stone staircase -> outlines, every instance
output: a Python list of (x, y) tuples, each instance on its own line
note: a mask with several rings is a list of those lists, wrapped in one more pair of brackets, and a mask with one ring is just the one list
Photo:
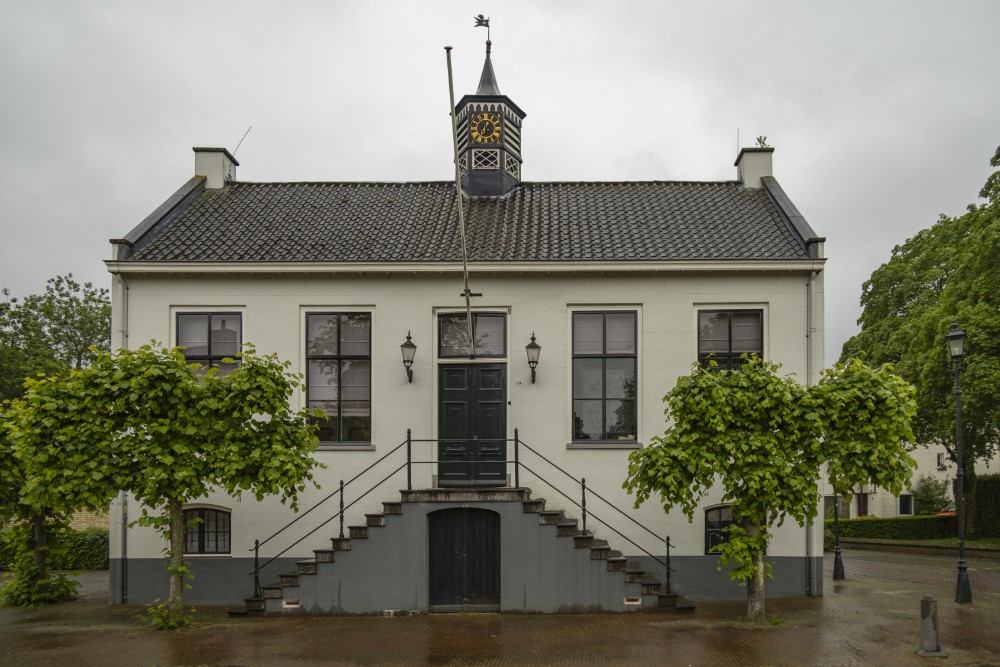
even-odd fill
[(520, 550), (507, 558), (500, 611), (555, 613), (593, 611), (682, 613), (695, 611), (691, 601), (666, 589), (662, 581), (588, 530), (581, 530), (577, 519), (567, 517), (562, 510), (547, 510), (544, 498), (531, 498), (531, 489), (433, 489), (401, 491), (401, 501), (383, 502), (383, 513), (365, 514), (365, 524), (349, 526), (349, 537), (331, 539), (331, 549), (314, 550), (314, 558), (297, 562), (295, 571), (278, 574), (278, 580), (262, 587), (263, 598), (246, 598), (245, 609), (233, 614), (420, 614), (428, 611), (426, 553), (427, 514), (437, 509), (476, 506), (502, 514), (505, 548)]

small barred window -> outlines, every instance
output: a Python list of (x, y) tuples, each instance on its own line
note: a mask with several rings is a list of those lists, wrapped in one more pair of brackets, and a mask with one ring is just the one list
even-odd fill
[(473, 150), (473, 168), (477, 170), (494, 170), (499, 169), (499, 152), (495, 150)]
[(517, 160), (513, 157), (507, 156), (505, 168), (507, 173), (516, 179), (520, 179), (519, 172), (519, 164)]

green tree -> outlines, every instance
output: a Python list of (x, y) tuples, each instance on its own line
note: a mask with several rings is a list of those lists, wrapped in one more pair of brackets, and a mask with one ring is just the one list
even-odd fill
[[(1000, 444), (1000, 311), (1000, 171), (993, 172), (979, 194), (986, 202), (969, 206), (966, 213), (958, 217), (941, 216), (937, 223), (894, 248), (890, 260), (875, 270), (862, 287), (860, 332), (844, 344), (842, 358), (861, 355), (873, 363), (893, 363), (898, 373), (917, 387), (918, 411), (913, 424), (917, 443), (944, 445), (952, 460), (956, 460), (954, 382), (944, 337), (954, 321), (968, 334), (962, 383), (963, 395), (963, 466), (966, 474), (964, 488), (966, 507), (975, 507), (976, 478), (974, 462), (997, 455)], [(966, 514), (966, 534), (976, 535), (974, 513)], [(990, 162), (993, 167), (1000, 167), (1000, 147)]]
[(0, 594), (9, 603), (31, 605), (62, 601), (73, 598), (76, 584), (63, 574), (50, 571), (48, 561), (53, 554), (53, 538), (66, 531), (70, 514), (77, 509), (104, 511), (116, 491), (115, 461), (103, 451), (88, 448), (83, 444), (106, 433), (106, 422), (99, 413), (88, 413), (79, 406), (85, 384), (81, 372), (74, 372), (65, 377), (27, 379), (25, 396), (5, 404), (0, 419), (0, 514), (13, 525), (8, 537), (15, 555), (13, 575)]
[(719, 546), (720, 566), (731, 564), (730, 576), (747, 586), (747, 619), (755, 623), (764, 621), (764, 582), (771, 572), (763, 557), (773, 528), (790, 518), (801, 525), (817, 515), (818, 494), (816, 484), (825, 461), (841, 489), (867, 482), (898, 493), (909, 478), (913, 463), (904, 450), (904, 442), (910, 437), (909, 422), (915, 408), (910, 387), (887, 368), (873, 369), (855, 360), (825, 370), (818, 385), (806, 388), (779, 372), (779, 366), (752, 357), (737, 372), (696, 365), (664, 398), (670, 423), (662, 436), (654, 437), (650, 445), (630, 455), (629, 475), (623, 487), (635, 494), (637, 507), (657, 493), (666, 512), (677, 505), (691, 521), (708, 490), (721, 486), (723, 502), (730, 503), (734, 522), (728, 529), (728, 540)]
[(107, 289), (93, 287), (91, 283), (80, 284), (69, 274), (48, 279), (44, 293), (27, 296), (21, 301), (10, 296), (9, 290), (2, 289), (3, 299), (0, 303), (0, 400), (13, 398), (22, 395), (24, 378), (42, 375), (62, 374), (71, 369), (80, 369), (93, 361), (97, 353), (91, 349), (108, 350), (110, 346), (111, 308)]
[(20, 492), (29, 508), (67, 509), (106, 504), (116, 489), (129, 491), (144, 508), (137, 523), (156, 527), (168, 541), (169, 596), (159, 625), (174, 628), (186, 623), (183, 607), (184, 578), (189, 574), (184, 562), (184, 504), (219, 488), (237, 497), (247, 491), (259, 500), (274, 494), (295, 507), (298, 494), (312, 478), (317, 440), (306, 410), (291, 411), (288, 401), (298, 382), (274, 356), (259, 356), (249, 348), (241, 355), (239, 368), (224, 377), (186, 362), (181, 351), (145, 347), (100, 354), (90, 365), (66, 378), (29, 381), (27, 392), (6, 428), (28, 470)]

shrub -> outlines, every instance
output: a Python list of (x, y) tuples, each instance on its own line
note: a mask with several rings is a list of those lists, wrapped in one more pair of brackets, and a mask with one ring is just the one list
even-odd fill
[(914, 514), (919, 515), (932, 515), (952, 505), (952, 497), (948, 480), (939, 480), (929, 474), (920, 477), (914, 488)]
[(1000, 474), (978, 476), (976, 482), (975, 501), (972, 510), (974, 517), (976, 538), (985, 538), (1000, 537), (1000, 498)]
[[(109, 568), (108, 541), (108, 529), (88, 529), (80, 531), (68, 531), (57, 536), (54, 541), (52, 557), (49, 567), (56, 570), (100, 570)], [(11, 570), (15, 559), (15, 547), (6, 535), (14, 528), (6, 528), (0, 531), (0, 570)]]
[[(957, 518), (953, 516), (916, 516), (912, 517), (884, 518), (869, 517), (840, 521), (840, 538), (890, 539), (895, 540), (914, 540), (948, 538), (954, 537), (957, 533)], [(833, 531), (833, 520), (826, 520), (826, 527)]]

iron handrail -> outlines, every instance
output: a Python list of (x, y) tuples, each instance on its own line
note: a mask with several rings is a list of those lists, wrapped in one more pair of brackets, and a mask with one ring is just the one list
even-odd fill
[[(254, 578), (254, 597), (261, 598), (262, 594), (259, 578), (260, 571), (335, 519), (340, 518), (340, 537), (343, 538), (344, 513), (406, 467), (407, 489), (412, 491), (412, 465), (417, 464), (434, 464), (434, 460), (414, 460), (412, 454), (412, 443), (434, 443), (467, 442), (468, 438), (435, 439), (431, 438), (413, 439), (411, 429), (407, 429), (406, 439), (346, 482), (340, 481), (339, 488), (326, 496), (262, 541), (256, 540), (250, 551), (254, 552), (254, 570), (250, 573)], [(601, 524), (666, 568), (666, 589), (669, 594), (672, 568), (670, 564), (670, 550), (672, 546), (669, 535), (663, 538), (586, 485), (585, 478), (578, 479), (519, 438), (518, 429), (514, 429), (514, 438), (486, 438), (481, 441), (514, 442), (514, 459), (502, 461), (505, 465), (513, 463), (515, 488), (520, 488), (519, 473), (522, 467), (582, 511), (583, 532), (587, 533), (587, 520), (588, 516)], [(263, 563), (259, 565), (259, 549), (337, 494), (340, 496), (340, 510)], [(643, 530), (664, 543), (666, 548), (666, 561), (662, 560), (613, 526), (588, 510), (586, 498), (588, 490), (595, 497)], [(405, 446), (407, 460), (348, 504), (344, 505), (344, 489), (397, 452)], [(579, 485), (581, 490), (581, 503), (576, 500), (520, 460), (520, 449), (522, 445), (542, 460)]]

